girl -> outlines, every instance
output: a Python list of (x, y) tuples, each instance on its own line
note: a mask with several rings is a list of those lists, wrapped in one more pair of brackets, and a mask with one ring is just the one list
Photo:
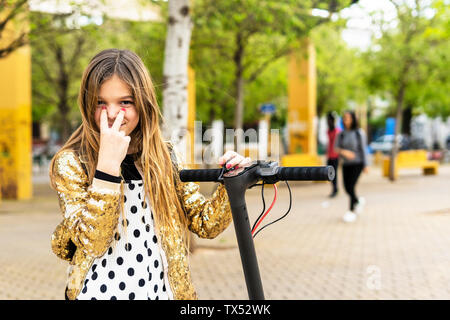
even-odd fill
[(350, 199), (349, 211), (347, 211), (343, 217), (344, 222), (352, 222), (356, 220), (357, 214), (361, 213), (365, 202), (364, 198), (357, 198), (355, 191), (355, 186), (362, 171), (367, 172), (366, 141), (365, 135), (362, 129), (359, 129), (355, 113), (352, 111), (346, 111), (343, 116), (344, 130), (338, 134), (336, 141), (335, 148), (341, 159), (342, 163), (343, 180), (345, 189)]
[(335, 170), (335, 177), (332, 182), (332, 186), (333, 188), (330, 197), (336, 197), (338, 190), (337, 177), (338, 161), (339, 155), (335, 149), (335, 141), (338, 134), (339, 130), (335, 125), (335, 119), (334, 112), (329, 112), (327, 115), (327, 119), (328, 129), (327, 133), (328, 137), (327, 158), (327, 165), (333, 166)]
[[(179, 172), (182, 168), (172, 144), (163, 140), (159, 125), (160, 113), (150, 76), (139, 56), (128, 50), (109, 49), (98, 53), (90, 62), (83, 74), (78, 101), (82, 119), (82, 123), (51, 161), (49, 173), (52, 186), (57, 192), (63, 219), (52, 235), (52, 249), (57, 256), (70, 262), (65, 295), (67, 299), (192, 299), (197, 297), (191, 281), (188, 259), (187, 229), (204, 238), (214, 238), (231, 223), (231, 212), (225, 188), (221, 183), (210, 199), (206, 199), (199, 191), (199, 185), (195, 183), (182, 183), (179, 178)], [(227, 168), (233, 167), (239, 171), (250, 164), (251, 160), (229, 150), (218, 161), (220, 166), (227, 163)]]

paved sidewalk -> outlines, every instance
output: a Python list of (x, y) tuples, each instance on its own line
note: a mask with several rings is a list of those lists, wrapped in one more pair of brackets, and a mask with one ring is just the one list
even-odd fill
[[(327, 198), (331, 187), (325, 183), (291, 183), (293, 202), (291, 211), (286, 218), (264, 230), (256, 237), (255, 241), (266, 298), (271, 299), (450, 299), (450, 165), (441, 166), (439, 176), (422, 176), (420, 170), (401, 171), (398, 182), (391, 183), (381, 177), (380, 168), (372, 168), (368, 175), (363, 175), (358, 186), (358, 193), (366, 198), (367, 204), (364, 212), (354, 224), (346, 224), (340, 219), (348, 207), (348, 200), (342, 188), (337, 197), (331, 200)], [(55, 194), (41, 180), (37, 180), (34, 199), (30, 201), (4, 201), (0, 203), (0, 299), (63, 299), (66, 271), (66, 263), (52, 254), (50, 247), (50, 235), (61, 218)], [(197, 240), (197, 250), (190, 257), (193, 279), (201, 299), (247, 299), (246, 289), (233, 227), (231, 226), (215, 240)], [(278, 200), (266, 220), (270, 221), (282, 215), (288, 208), (289, 197), (287, 188), (281, 182), (278, 189)], [(262, 208), (260, 189), (253, 188), (246, 193), (250, 217), (252, 223)], [(267, 185), (265, 189), (266, 209), (273, 199), (273, 188)]]

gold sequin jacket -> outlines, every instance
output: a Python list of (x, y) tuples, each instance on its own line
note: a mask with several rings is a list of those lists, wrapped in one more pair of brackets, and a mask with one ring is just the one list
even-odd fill
[[(64, 151), (55, 159), (53, 176), (63, 218), (62, 222), (57, 226), (51, 238), (52, 251), (60, 258), (69, 261), (68, 275), (66, 287), (66, 294), (68, 299), (73, 300), (77, 297), (81, 289), (85, 278), (95, 258), (102, 256), (111, 245), (120, 214), (119, 205), (123, 181), (120, 184), (94, 178), (91, 184), (76, 153), (72, 151)], [(214, 238), (229, 226), (232, 219), (228, 196), (223, 184), (219, 184), (212, 196), (208, 199), (199, 192), (199, 184), (192, 182), (180, 182), (179, 174), (175, 174), (174, 178), (177, 195), (180, 200), (188, 221), (188, 229), (202, 238)], [(182, 240), (183, 227), (177, 224), (175, 232), (159, 227), (155, 217), (155, 228), (166, 262), (165, 270), (174, 299), (198, 299), (192, 283), (188, 261), (188, 251)], [(168, 145), (174, 166), (178, 172), (183, 168), (179, 163), (170, 143)], [(135, 164), (143, 177), (142, 172), (137, 162)], [(171, 215), (177, 216), (174, 206)]]

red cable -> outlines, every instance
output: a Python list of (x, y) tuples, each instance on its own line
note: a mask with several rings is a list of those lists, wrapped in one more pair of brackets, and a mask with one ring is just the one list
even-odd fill
[(253, 230), (252, 231), (252, 236), (260, 224), (264, 219), (270, 211), (274, 205), (275, 201), (276, 203), (277, 193), (277, 188), (276, 184), (273, 184), (275, 192), (273, 201), (269, 208), (266, 212), (261, 218), (255, 226)]

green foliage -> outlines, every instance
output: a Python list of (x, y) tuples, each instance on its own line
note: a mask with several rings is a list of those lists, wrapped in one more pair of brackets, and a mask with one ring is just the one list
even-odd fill
[(341, 36), (341, 21), (335, 22), (337, 23), (322, 25), (312, 31), (312, 38), (316, 48), (317, 88), (317, 112), (319, 117), (329, 111), (335, 111), (340, 112), (349, 107), (349, 101), (360, 102), (364, 101), (367, 96), (366, 84), (364, 82), (364, 78), (367, 71), (367, 64), (356, 49), (349, 48)]
[(448, 94), (449, 90), (449, 52), (449, 8), (444, 5), (444, 1), (418, 1), (413, 5), (409, 5), (404, 2), (399, 3), (393, 1), (399, 16), (395, 20), (397, 26), (388, 28), (386, 21), (378, 20), (374, 22), (381, 30), (381, 36), (374, 41), (374, 45), (366, 55), (366, 59), (371, 67), (371, 71), (367, 78), (367, 86), (372, 93), (380, 94), (390, 99), (393, 105), (397, 104), (401, 88), (404, 87), (404, 105), (414, 108), (414, 113), (424, 112), (432, 116), (448, 116), (450, 112), (450, 107)]

